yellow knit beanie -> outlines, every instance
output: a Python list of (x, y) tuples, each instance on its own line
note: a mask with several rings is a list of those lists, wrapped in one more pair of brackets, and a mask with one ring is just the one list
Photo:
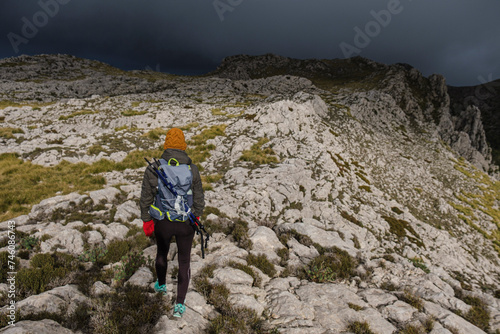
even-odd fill
[(187, 148), (187, 144), (186, 144), (184, 135), (182, 130), (178, 128), (172, 128), (167, 132), (164, 145), (164, 149), (169, 149), (167, 148), (184, 150)]

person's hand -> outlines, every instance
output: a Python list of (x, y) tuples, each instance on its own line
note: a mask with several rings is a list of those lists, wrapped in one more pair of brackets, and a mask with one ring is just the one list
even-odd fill
[(153, 220), (151, 220), (147, 222), (143, 222), (143, 228), (145, 235), (149, 237), (153, 235), (154, 229), (154, 224)]

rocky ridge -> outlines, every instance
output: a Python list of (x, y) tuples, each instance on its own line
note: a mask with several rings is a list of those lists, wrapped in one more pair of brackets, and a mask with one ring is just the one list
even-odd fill
[[(155, 258), (155, 244), (141, 236), (138, 204), (143, 165), (126, 164), (134, 150), (147, 152), (161, 144), (161, 128), (183, 127), (190, 145), (207, 154), (199, 159), (206, 188), (207, 212), (203, 218), (212, 235), (206, 258), (202, 260), (199, 243), (193, 251), (192, 277), (207, 277), (207, 285), (225, 287), (231, 309), (250, 309), (261, 318), (261, 331), (287, 333), (355, 333), (355, 326), (369, 326), (374, 333), (398, 333), (413, 327), (427, 333), (483, 333), (500, 329), (498, 234), (500, 184), (461, 157), (471, 160), (478, 168), (487, 168), (491, 159), (482, 126), (476, 120), (458, 127), (442, 77), (424, 78), (414, 69), (404, 65), (387, 66), (358, 58), (344, 61), (297, 61), (270, 55), (253, 60), (245, 56), (230, 58), (211, 76), (192, 78), (145, 72), (124, 72), (89, 61), (61, 55), (16, 58), (0, 61), (3, 129), (19, 129), (2, 136), (1, 159), (44, 166), (46, 173), (63, 162), (97, 164), (104, 158), (124, 168), (97, 171), (105, 181), (104, 189), (62, 193), (19, 208), (27, 214), (13, 218), (22, 240), (35, 240), (33, 249), (19, 248), (24, 251), (18, 270), (36, 267), (36, 254), (64, 253), (79, 258), (82, 268), (66, 269), (77, 274), (51, 280), (43, 290), (25, 291), (16, 305), (24, 320), (3, 332), (18, 330), (58, 333), (97, 331), (98, 325), (112, 316), (105, 302), (112, 303), (113, 290), (123, 294), (122, 286), (138, 286), (153, 298), (154, 270), (145, 262), (123, 277), (120, 270), (128, 258), (110, 259), (98, 266), (101, 276), (93, 276), (88, 287), (75, 277), (91, 274), (100, 261), (80, 256), (96, 249), (112, 249), (122, 241), (136, 245), (142, 256)], [(188, 310), (182, 321), (172, 321), (168, 313), (159, 315), (149, 327), (156, 333), (203, 332), (214, 328), (225, 311), (199, 284), (191, 284), (186, 303)], [(333, 274), (312, 265), (329, 261), (352, 261), (352, 268)], [(87, 328), (72, 328), (65, 321), (84, 309), (87, 304)], [(487, 324), (472, 321), (479, 304), (489, 313)], [(169, 268), (168, 285), (171, 292), (175, 287), (175, 260)], [(272, 265), (270, 269), (254, 259), (264, 254)], [(9, 224), (0, 223), (4, 243)], [(470, 109), (470, 119), (477, 119), (477, 110)], [(246, 331), (257, 330), (246, 323)], [(168, 256), (175, 259), (175, 247)]]

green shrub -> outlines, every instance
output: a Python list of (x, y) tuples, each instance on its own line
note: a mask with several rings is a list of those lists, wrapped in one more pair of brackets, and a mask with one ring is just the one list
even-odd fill
[(132, 276), (140, 267), (146, 264), (146, 260), (143, 255), (137, 252), (133, 252), (121, 258), (121, 265), (117, 270), (115, 276), (115, 280), (126, 280)]
[[(400, 239), (407, 237), (409, 241), (415, 244), (420, 247), (425, 247), (420, 237), (416, 232), (411, 226), (409, 222), (391, 217), (387, 216), (382, 216), (388, 223), (390, 227), (389, 232), (395, 235)], [(406, 231), (409, 231), (414, 237), (407, 235)]]
[(19, 245), (21, 249), (30, 250), (37, 248), (40, 244), (40, 242), (39, 238), (32, 236), (26, 236), (20, 240)]
[(393, 262), (394, 264), (395, 260), (395, 259), (393, 255), (389, 254), (385, 254), (383, 257), (386, 261)]
[(90, 295), (91, 289), (94, 283), (98, 281), (109, 283), (111, 283), (111, 279), (113, 278), (114, 274), (112, 270), (102, 271), (101, 267), (97, 264), (93, 264), (91, 268), (82, 272), (79, 272), (75, 279), (74, 284), (76, 284), (81, 292), (86, 295)]
[[(139, 252), (143, 250), (151, 245), (151, 239), (148, 237), (146, 237), (141, 228), (135, 227), (137, 228), (131, 228), (128, 232), (132, 231), (131, 235), (132, 237), (128, 239), (130, 244), (130, 249), (132, 250), (139, 251)], [(140, 234), (136, 234), (139, 233), (140, 231)]]
[(402, 300), (415, 308), (420, 311), (424, 310), (423, 309), (423, 302), (421, 298), (413, 293), (409, 290), (405, 290), (402, 296), (398, 297)]
[(211, 334), (236, 333), (262, 333), (263, 322), (254, 311), (247, 308), (237, 308), (231, 307), (229, 311), (219, 315), (210, 322), (207, 332)]
[(287, 231), (280, 234), (279, 237), (280, 242), (284, 245), (287, 245), (288, 241), (293, 237), (294, 238), (301, 244), (308, 247), (313, 246), (314, 244), (311, 238), (305, 235), (299, 233), (295, 230), (294, 229)]
[(352, 303), (348, 303), (349, 308), (350, 308), (356, 311), (359, 311), (363, 309), (364, 308), (360, 306)]
[(101, 247), (94, 247), (90, 249), (85, 251), (80, 255), (78, 257), (79, 260), (83, 262), (93, 262), (91, 263), (101, 262), (105, 257), (108, 251), (105, 248)]
[(319, 256), (313, 259), (305, 269), (303, 273), (304, 278), (311, 281), (320, 283), (325, 282), (331, 282), (337, 279), (343, 279), (351, 277), (357, 261), (347, 253), (347, 252), (336, 247), (332, 248), (322, 249)]
[(368, 323), (366, 322), (362, 322), (356, 321), (352, 323), (347, 327), (347, 330), (354, 333), (355, 334), (375, 334), (371, 329)]
[[(127, 238), (130, 237), (134, 237), (139, 233), (143, 232), (142, 228), (136, 225), (131, 225), (133, 226), (129, 226), (129, 229), (125, 237)], [(142, 233), (141, 235), (137, 236), (137, 238), (141, 238), (139, 237), (142, 236)]]
[(396, 207), (392, 207), (391, 210), (395, 213), (399, 215), (405, 212), (403, 212), (403, 211)]
[(246, 258), (248, 265), (252, 265), (256, 267), (262, 271), (265, 274), (272, 278), (276, 275), (276, 271), (275, 267), (268, 259), (266, 255), (262, 254), (258, 255), (250, 254)]
[(415, 258), (417, 257), (409, 259), (413, 264), (416, 267), (422, 269), (426, 274), (430, 273), (430, 271), (427, 267), (424, 262), (421, 258)]
[(464, 318), (479, 328), (487, 332), (489, 331), (489, 324), (491, 317), (488, 308), (487, 304), (481, 299), (477, 297), (466, 296), (463, 299), (464, 302), (472, 306), (470, 310), (464, 315)]
[(129, 252), (130, 248), (130, 243), (126, 240), (113, 240), (108, 244), (107, 248), (107, 252), (103, 259), (103, 263), (107, 264), (114, 263), (115, 263), (121, 260), (123, 256), (124, 256)]
[(91, 312), (90, 319), (90, 328), (92, 333), (151, 333), (154, 327), (162, 315), (169, 311), (164, 302), (161, 294), (155, 294), (152, 296), (148, 294), (146, 289), (132, 285), (126, 285), (115, 293), (103, 296), (99, 298)]
[(42, 254), (37, 254), (32, 258), (30, 263), (32, 267), (38, 268), (42, 268), (46, 266), (53, 267), (54, 267), (56, 261), (54, 257), (50, 254), (44, 253)]
[(431, 316), (430, 316), (424, 320), (423, 325), (424, 328), (427, 334), (433, 330), (435, 321), (433, 317)]
[(18, 288), (19, 296), (24, 297), (34, 294), (38, 294), (47, 290), (56, 279), (65, 277), (70, 272), (77, 269), (74, 259), (71, 255), (56, 252), (52, 254), (37, 254), (30, 260), (31, 268), (22, 268), (17, 272), (16, 281), (16, 285)]
[(407, 324), (401, 330), (396, 333), (400, 334), (424, 334), (428, 333), (422, 326)]
[(17, 256), (18, 254), (18, 257), (25, 260), (29, 260), (30, 251), (28, 250), (19, 250)]
[(277, 251), (277, 254), (280, 258), (280, 266), (286, 267), (289, 259), (289, 249), (287, 248), (282, 248)]
[(224, 231), (226, 235), (231, 235), (237, 243), (239, 247), (244, 249), (251, 250), (253, 246), (252, 242), (248, 237), (248, 223), (242, 219), (238, 219), (231, 224), (230, 223)]

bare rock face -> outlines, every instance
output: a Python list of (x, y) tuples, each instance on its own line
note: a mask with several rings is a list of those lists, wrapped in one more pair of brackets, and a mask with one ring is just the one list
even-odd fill
[[(0, 153), (18, 153), (17, 163), (40, 167), (43, 172), (28, 181), (44, 184), (43, 174), (70, 167), (89, 168), (82, 187), (75, 184), (36, 203), (26, 202), (19, 217), (11, 218), (16, 224), (19, 270), (49, 271), (32, 259), (36, 253), (64, 254), (71, 272), (55, 277), (33, 294), (23, 285), (25, 298), (17, 301), (18, 310), (27, 315), (45, 312), (64, 317), (88, 304), (89, 325), (104, 324), (113, 330), (111, 299), (133, 290), (121, 303), (154, 300), (156, 245), (142, 234), (139, 201), (145, 165), (142, 156), (158, 158), (166, 129), (174, 126), (183, 128), (193, 160), (202, 170), (207, 210), (201, 221), (212, 234), (203, 260), (198, 235), (193, 244), (190, 269), (191, 280), (183, 318), (177, 321), (165, 312), (147, 324), (148, 316), (141, 317), (153, 333), (203, 333), (217, 325), (252, 332), (249, 318), (256, 317), (265, 330), (286, 333), (346, 333), (353, 326), (368, 326), (374, 333), (397, 333), (410, 325), (423, 328), (433, 323), (432, 333), (481, 333), (500, 330), (498, 231), (499, 204), (498, 181), (479, 171), (492, 167), (491, 125), (482, 105), (454, 106), (457, 94), (438, 74), (427, 78), (407, 64), (383, 65), (359, 57), (346, 60), (297, 60), (271, 55), (259, 57), (237, 56), (226, 59), (216, 72), (200, 78), (180, 77), (150, 72), (124, 72), (100, 63), (64, 56), (47, 55), (0, 60), (0, 98), (7, 106), (0, 111), (6, 133), (1, 139)], [(2, 331), (6, 333), (73, 333), (52, 320), (20, 322)], [(177, 244), (171, 243), (168, 256), (167, 295), (160, 298), (167, 305), (174, 299), (178, 282)], [(10, 220), (0, 223), (0, 252), (9, 251)], [(0, 296), (9, 292), (9, 285), (0, 283)], [(1, 316), (9, 312), (2, 297)], [(13, 169), (3, 175), (18, 176)]]

